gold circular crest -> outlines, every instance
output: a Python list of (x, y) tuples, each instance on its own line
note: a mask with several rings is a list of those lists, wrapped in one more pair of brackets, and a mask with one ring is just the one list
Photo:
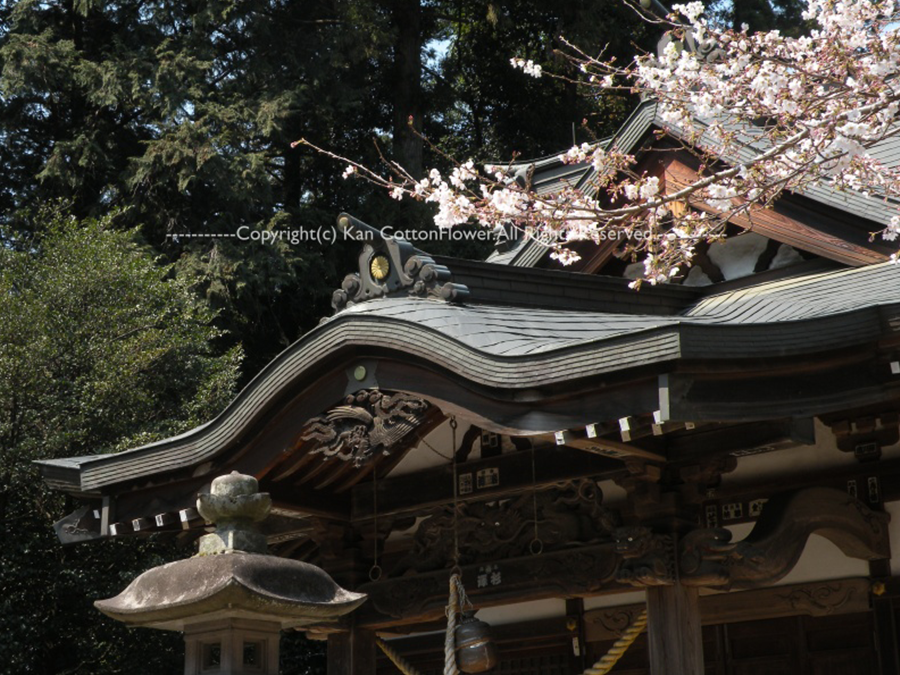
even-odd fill
[(384, 280), (390, 274), (390, 262), (386, 256), (382, 255), (376, 255), (371, 259), (370, 266), (370, 272), (373, 278), (378, 281)]

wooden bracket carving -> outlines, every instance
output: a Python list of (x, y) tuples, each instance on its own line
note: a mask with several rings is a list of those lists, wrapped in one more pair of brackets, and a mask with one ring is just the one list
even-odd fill
[(615, 483), (627, 491), (636, 504), (654, 504), (659, 502), (660, 496), (660, 487), (658, 483), (662, 474), (661, 467), (638, 458), (630, 457), (624, 461), (625, 467), (628, 471), (628, 475), (615, 479)]
[(343, 404), (332, 409), (326, 415), (312, 418), (305, 424), (301, 439), (305, 441), (317, 441), (320, 445), (310, 452), (323, 454), (327, 458), (336, 457), (345, 461), (352, 461), (358, 468), (378, 454), (389, 455), (395, 445), (422, 422), (429, 407), (429, 403), (411, 395), (403, 393), (389, 394), (376, 389), (360, 391), (347, 397)]
[(890, 556), (887, 532), (888, 514), (875, 512), (847, 493), (832, 488), (814, 487), (776, 496), (769, 500), (754, 528), (743, 541), (732, 543), (730, 531), (720, 528), (704, 528), (695, 530), (682, 537), (679, 546), (680, 579), (683, 584), (732, 589), (746, 589), (770, 585), (782, 578), (791, 571), (802, 553), (809, 536), (816, 533), (832, 541), (849, 557), (867, 560), (883, 559)]
[(618, 528), (615, 534), (616, 552), (622, 558), (616, 574), (616, 580), (621, 583), (637, 586), (648, 586), (671, 585), (675, 580), (675, 561), (673, 540), (671, 536), (656, 534), (644, 526)]
[(875, 414), (837, 419), (825, 418), (835, 435), (838, 448), (845, 452), (852, 453), (862, 462), (878, 460), (881, 456), (881, 449), (895, 444), (900, 440), (900, 416), (897, 411), (889, 410)]
[(350, 238), (366, 243), (359, 257), (359, 272), (348, 274), (344, 279), (341, 287), (332, 294), (332, 305), (336, 312), (359, 302), (387, 296), (414, 296), (453, 302), (462, 302), (469, 296), (469, 289), (463, 284), (453, 283), (450, 269), (439, 264), (401, 238), (386, 236), (382, 231), (372, 227), (346, 214), (341, 214), (338, 219), (338, 226)]
[(679, 469), (679, 475), (683, 482), (682, 491), (689, 501), (697, 502), (703, 499), (708, 490), (716, 488), (720, 484), (722, 475), (734, 471), (737, 466), (737, 458), (731, 455), (724, 455), (700, 463), (684, 466)]

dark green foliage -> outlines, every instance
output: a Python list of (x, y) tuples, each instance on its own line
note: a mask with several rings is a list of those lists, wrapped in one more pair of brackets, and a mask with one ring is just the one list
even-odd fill
[[(219, 310), (218, 324), (229, 332), (221, 347), (242, 343), (247, 354), (246, 375), (250, 376), (329, 311), (330, 294), (353, 259), (346, 249), (317, 243), (263, 245), (233, 239), (241, 225), (258, 231), (330, 228), (338, 211), (350, 210), (375, 223), (405, 228), (428, 226), (428, 211), (399, 205), (361, 182), (341, 180), (342, 165), (290, 143), (301, 138), (372, 165), (380, 163), (373, 139), (380, 138), (383, 153), (391, 154), (390, 131), (403, 136), (393, 147), (399, 159), (415, 165), (445, 164), (406, 132), (408, 115), (442, 149), (464, 158), (507, 160), (516, 152), (527, 158), (553, 152), (571, 143), (574, 127), (579, 141), (610, 131), (630, 104), (624, 100), (584, 101), (575, 86), (532, 80), (509, 67), (510, 55), (533, 58), (562, 73), (566, 66), (556, 54), (561, 34), (595, 53), (608, 43), (608, 53), (629, 59), (635, 42), (648, 46), (647, 32), (620, 0), (546, 3), (529, 0), (427, 2), (396, 0), (390, 3), (331, 0), (298, 3), (275, 0), (151, 1), (22, 0), (0, 4), (0, 156), (5, 179), (0, 189), (0, 224), (28, 228), (23, 210), (53, 199), (67, 199), (77, 217), (98, 217), (120, 207), (114, 223), (121, 229), (136, 228), (191, 287)], [(443, 43), (447, 56), (422, 65), (423, 52)], [(481, 248), (454, 252), (482, 257)]]
[(546, 156), (578, 143), (614, 132), (635, 102), (621, 96), (599, 100), (585, 95), (576, 84), (552, 81), (547, 77), (536, 80), (510, 67), (509, 59), (514, 56), (541, 63), (546, 71), (577, 79), (559, 52), (568, 50), (561, 37), (592, 55), (601, 53), (627, 63), (639, 49), (654, 49), (657, 37), (625, 3), (605, 0), (545, 2), (534, 0), (503, 0), (495, 2), (465, 0), (448, 4), (447, 11), (453, 19), (445, 23), (444, 34), (450, 45), (438, 72), (432, 72), (433, 86), (442, 106), (435, 112), (433, 134), (440, 138), (442, 147), (452, 154), (486, 160), (509, 161), (515, 152), (522, 159)]
[(32, 459), (90, 454), (159, 438), (189, 428), (217, 413), (233, 395), (241, 356), (239, 348), (215, 357), (209, 343), (221, 333), (210, 325), (214, 315), (188, 288), (133, 242), (133, 233), (110, 230), (109, 220), (81, 222), (44, 213), (36, 218), (41, 234), (33, 238), (5, 237), (7, 245), (0, 248), (0, 526), (3, 530), (0, 563), (0, 674), (120, 673), (177, 673), (182, 666), (181, 637), (150, 630), (130, 631), (101, 616), (91, 605), (92, 600), (117, 594), (141, 571), (186, 553), (165, 542), (107, 541), (94, 546), (60, 547), (51, 523), (75, 508), (74, 502), (44, 487)]
[(326, 669), (326, 641), (312, 641), (306, 638), (303, 633), (295, 632), (287, 632), (282, 635), (281, 644), (281, 675), (325, 675)]
[(807, 32), (809, 25), (802, 19), (802, 13), (807, 4), (805, 0), (720, 0), (709, 4), (708, 9), (710, 16), (719, 23), (739, 31), (746, 24), (751, 32), (774, 30), (779, 30), (783, 35), (796, 36)]
[[(237, 231), (311, 231), (331, 227), (339, 210), (351, 211), (374, 225), (407, 229), (428, 227), (430, 207), (398, 202), (360, 182), (341, 179), (342, 165), (290, 143), (300, 138), (373, 166), (385, 157), (447, 169), (447, 160), (406, 133), (408, 116), (444, 152), (480, 160), (505, 160), (556, 152), (570, 144), (574, 125), (578, 142), (610, 132), (631, 103), (623, 99), (582, 101), (576, 85), (531, 80), (508, 65), (511, 56), (536, 59), (548, 70), (567, 71), (557, 52), (560, 33), (594, 53), (609, 43), (608, 54), (630, 59), (634, 43), (651, 49), (655, 40), (619, 0), (502, 1), (234, 0), (0, 0), (0, 416), (0, 517), (5, 541), (0, 568), (0, 673), (164, 674), (181, 672), (180, 637), (151, 631), (128, 632), (94, 612), (89, 599), (116, 594), (138, 573), (178, 553), (166, 542), (121, 542), (61, 549), (49, 525), (76, 505), (42, 487), (31, 460), (126, 448), (202, 423), (220, 411), (242, 377), (246, 380), (328, 311), (331, 292), (354, 264), (357, 244), (336, 245), (310, 240), (265, 244), (235, 239)], [(322, 672), (322, 654), (295, 636), (285, 639), (284, 674)], [(484, 257), (485, 246), (428, 243), (431, 253)], [(38, 210), (64, 199), (70, 219)]]
[(0, 44), (0, 159), (7, 179), (0, 193), (0, 223), (25, 227), (20, 210), (50, 199), (68, 199), (77, 217), (99, 216), (118, 206), (117, 228), (139, 227), (145, 240), (172, 262), (179, 261), (179, 274), (220, 309), (219, 324), (249, 352), (248, 370), (253, 373), (324, 313), (336, 273), (324, 245), (266, 246), (203, 237), (234, 234), (241, 225), (256, 229), (292, 229), (330, 224), (340, 207), (354, 208), (359, 202), (332, 162), (289, 147), (300, 136), (353, 156), (371, 156), (371, 129), (386, 126), (387, 110), (374, 98), (388, 20), (374, 7), (359, 3), (207, 2), (34, 2), (22, 0), (3, 9), (8, 31)]

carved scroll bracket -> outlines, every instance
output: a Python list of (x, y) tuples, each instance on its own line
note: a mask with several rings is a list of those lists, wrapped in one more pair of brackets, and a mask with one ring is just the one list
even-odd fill
[(810, 534), (820, 534), (838, 546), (846, 556), (866, 560), (884, 559), (890, 556), (887, 525), (889, 514), (875, 512), (847, 493), (830, 488), (816, 487), (779, 495), (770, 499), (751, 533), (741, 542), (731, 542), (731, 532), (722, 528), (701, 528), (688, 533), (679, 542), (680, 581), (685, 584), (726, 589), (746, 589), (770, 585), (787, 575), (798, 562)]

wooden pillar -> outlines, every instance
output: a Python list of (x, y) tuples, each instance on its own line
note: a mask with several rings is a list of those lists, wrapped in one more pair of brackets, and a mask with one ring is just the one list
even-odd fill
[(892, 599), (873, 598), (872, 602), (873, 616), (879, 664), (879, 675), (900, 675), (900, 664), (898, 664), (898, 651), (897, 626), (895, 620)]
[[(871, 601), (873, 619), (879, 665), (878, 675), (900, 675), (900, 641), (898, 641), (898, 628), (895, 616), (892, 597), (882, 597), (873, 594)], [(886, 583), (891, 578), (890, 560), (876, 560), (869, 563), (870, 576), (874, 582)]]
[(568, 659), (568, 668), (571, 673), (581, 673), (587, 666), (585, 651), (586, 647), (584, 621), (584, 602), (582, 598), (566, 599), (566, 619), (569, 642)]
[(355, 627), (346, 633), (336, 633), (328, 635), (327, 644), (327, 675), (375, 675), (376, 649), (374, 632)]
[(704, 675), (702, 634), (698, 600), (698, 588), (677, 584), (670, 586), (649, 586), (646, 592), (647, 598), (649, 650), (651, 675)]

